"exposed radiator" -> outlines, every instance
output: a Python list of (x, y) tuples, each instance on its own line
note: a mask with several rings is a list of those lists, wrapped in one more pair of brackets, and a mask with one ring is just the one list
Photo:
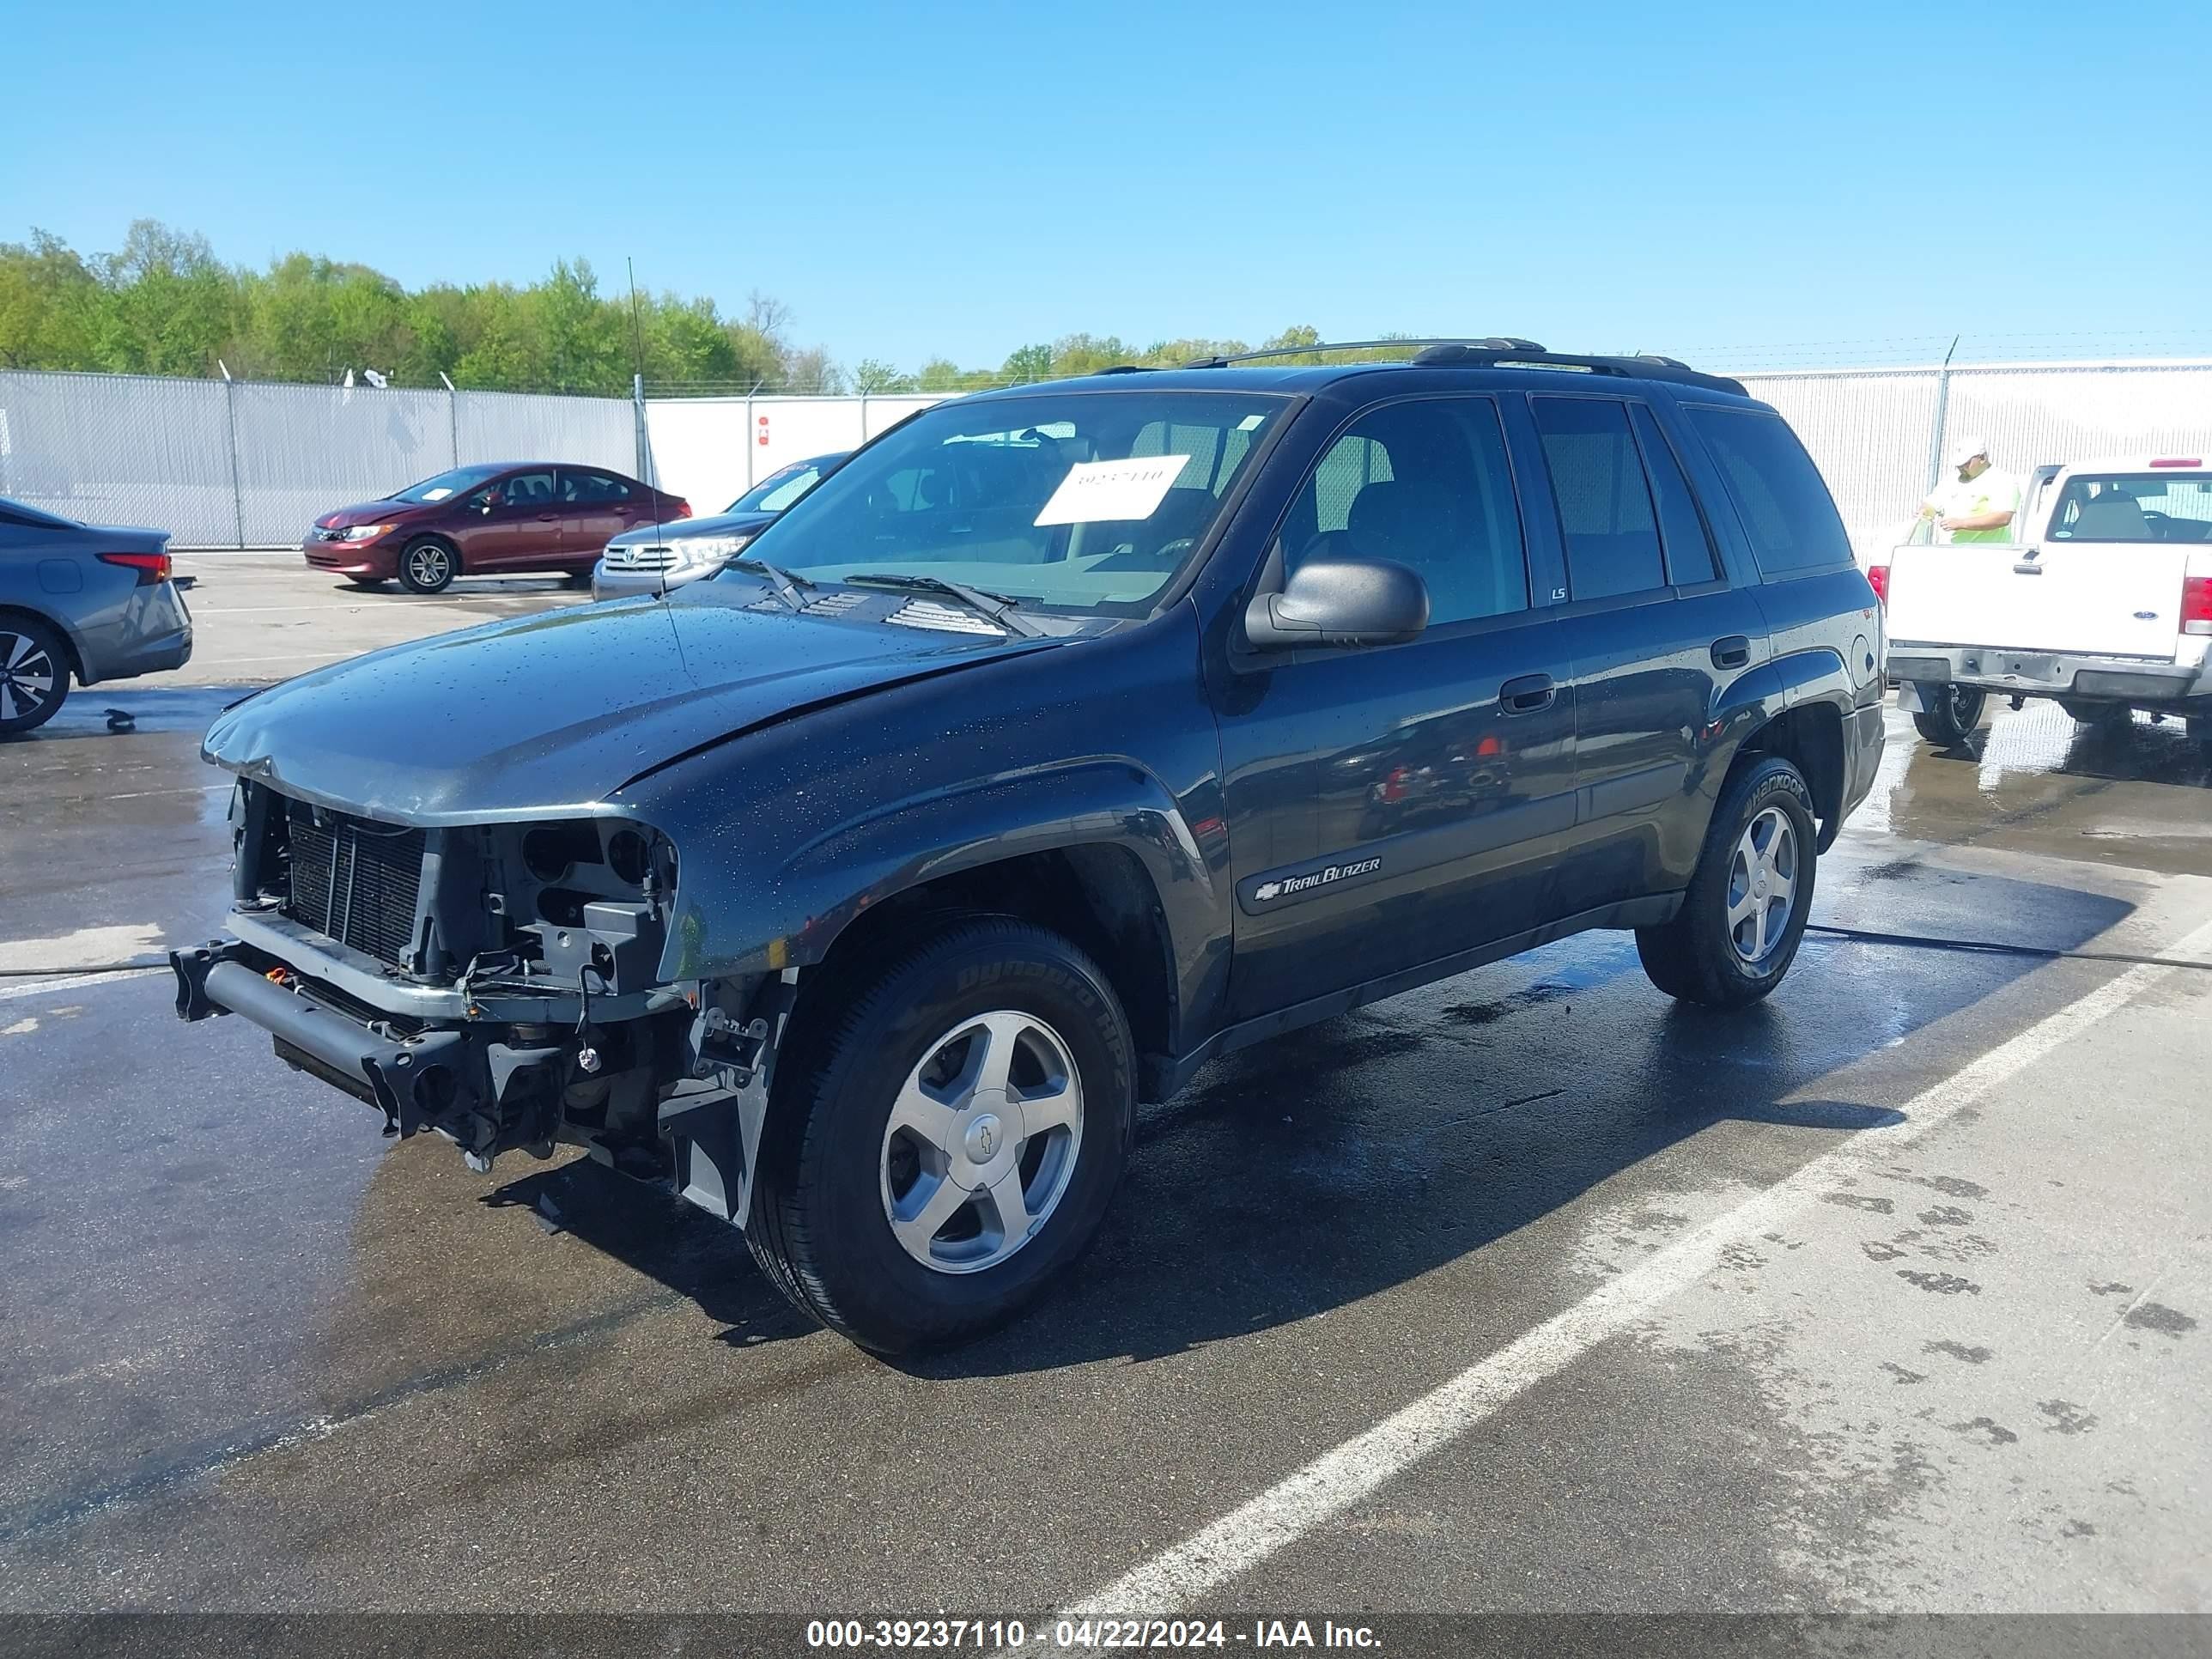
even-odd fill
[(423, 831), (398, 828), (326, 811), (319, 824), (314, 809), (297, 801), (286, 803), (290, 850), (290, 893), (282, 909), (294, 921), (393, 966), (404, 966), (412, 945), (425, 843)]

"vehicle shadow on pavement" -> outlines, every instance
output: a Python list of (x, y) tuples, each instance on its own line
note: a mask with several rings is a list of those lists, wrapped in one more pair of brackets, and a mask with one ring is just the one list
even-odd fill
[(620, 1176), (586, 1158), (579, 1158), (505, 1183), (478, 1200), (487, 1208), (526, 1207), (549, 1234), (566, 1233), (696, 1304), (708, 1317), (724, 1328), (717, 1339), (733, 1346), (747, 1347), (808, 1334), (817, 1328), (760, 1276), (742, 1234), (660, 1188)]
[[(894, 1362), (912, 1376), (943, 1379), (1030, 1372), (1110, 1359), (1150, 1359), (1293, 1322), (1389, 1291), (1510, 1236), (1676, 1144), (1727, 1121), (1760, 1126), (1756, 1167), (1730, 1178), (1776, 1182), (1851, 1134), (1904, 1122), (1896, 1108), (1832, 1095), (1818, 1085), (1842, 1068), (1979, 1000), (2040, 964), (2030, 958), (1890, 949), (1809, 937), (1790, 983), (1771, 1002), (1729, 1016), (1672, 1005), (1645, 983), (1627, 935), (1594, 934), (1450, 980), (1213, 1063), (1176, 1100), (1142, 1110), (1130, 1171), (1097, 1246), (1038, 1310), (995, 1335), (957, 1351)], [(691, 1299), (724, 1328), (719, 1340), (744, 1346), (811, 1331), (757, 1273), (739, 1235), (669, 1197), (580, 1161), (506, 1184), (484, 1202), (554, 1208), (543, 1219)], [(2002, 878), (1905, 867), (1883, 876), (1883, 909), (2033, 917), (2039, 945), (2071, 949), (2111, 927), (2132, 908), (2118, 899)], [(2011, 1033), (1968, 1029), (1966, 1042), (1943, 1058), (1947, 1073)]]
[[(1760, 1126), (1726, 1141), (1725, 1179), (1771, 1185), (1857, 1132), (1903, 1125), (1906, 1114), (1824, 1084), (1843, 1068), (1980, 1000), (2039, 965), (2029, 959), (1895, 950), (1809, 939), (1789, 984), (1772, 1001), (1731, 1016), (1670, 1004), (1647, 985), (1626, 936), (1596, 934), (1467, 975), (1217, 1062), (1176, 1101), (1146, 1112), (1130, 1175), (1097, 1248), (1040, 1313), (974, 1346), (903, 1364), (916, 1375), (945, 1379), (1042, 1370), (1117, 1358), (1147, 1359), (1311, 1316), (1391, 1290), (1529, 1227), (1622, 1172), (1723, 1122)], [(2128, 915), (2128, 903), (2022, 881), (1946, 872), (1944, 903), (2041, 917), (2040, 944), (2076, 947)], [(1947, 1075), (2012, 1033), (1971, 1029), (1942, 1062)]]
[(1972, 763), (1999, 775), (2058, 775), (2126, 784), (2158, 784), (2192, 789), (2212, 788), (2212, 747), (2190, 737), (2181, 720), (2169, 718), (2157, 722), (2142, 716), (2125, 724), (2077, 722), (2051, 705), (2013, 714), (2001, 723), (1980, 726), (1960, 742), (1946, 745), (1923, 744), (1923, 754), (1942, 763)]

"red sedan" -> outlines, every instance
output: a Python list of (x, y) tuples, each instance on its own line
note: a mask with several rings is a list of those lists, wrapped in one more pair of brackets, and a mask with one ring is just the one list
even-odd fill
[(459, 467), (372, 502), (343, 507), (319, 517), (301, 544), (307, 563), (366, 587), (396, 579), (413, 592), (441, 592), (459, 574), (535, 572), (587, 575), (611, 538), (629, 530), (691, 516), (685, 501), (608, 468), (550, 463), (503, 463)]

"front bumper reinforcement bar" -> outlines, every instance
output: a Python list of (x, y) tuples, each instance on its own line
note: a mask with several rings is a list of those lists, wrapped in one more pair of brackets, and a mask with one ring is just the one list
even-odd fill
[(273, 1035), (287, 1058), (384, 1111), (388, 1128), (405, 1137), (462, 1110), (488, 1109), (491, 1101), (481, 1056), (462, 1030), (432, 1030), (401, 1039), (386, 1036), (276, 981), (253, 960), (262, 955), (236, 940), (219, 939), (169, 955), (177, 981), (177, 1013), (188, 1022), (234, 1012)]

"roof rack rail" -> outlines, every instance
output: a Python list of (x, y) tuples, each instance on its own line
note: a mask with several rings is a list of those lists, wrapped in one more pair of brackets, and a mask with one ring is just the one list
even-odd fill
[(1552, 368), (1661, 380), (1748, 396), (1743, 385), (1733, 378), (1699, 372), (1673, 358), (1654, 354), (1627, 356), (1588, 356), (1550, 351), (1535, 342), (1510, 336), (1479, 338), (1386, 339), (1286, 346), (1193, 360), (1180, 366), (1188, 368), (1215, 368), (1318, 352), (1414, 348), (1413, 366), (1476, 366)]
[(1480, 339), (1452, 338), (1397, 338), (1289, 345), (1190, 360), (1178, 366), (1188, 368), (1223, 367), (1283, 356), (1299, 356), (1319, 352), (1387, 349), (1418, 349), (1457, 346), (1540, 352), (1545, 349), (1533, 341), (1508, 337), (1493, 337)]
[(1447, 343), (1423, 351), (1413, 360), (1417, 365), (1445, 365), (1573, 369), (1589, 373), (1641, 378), (1748, 396), (1743, 384), (1731, 378), (1697, 371), (1674, 359), (1650, 354), (1633, 356), (1589, 356), (1541, 350), (1500, 350), (1486, 343), (1468, 344)]

